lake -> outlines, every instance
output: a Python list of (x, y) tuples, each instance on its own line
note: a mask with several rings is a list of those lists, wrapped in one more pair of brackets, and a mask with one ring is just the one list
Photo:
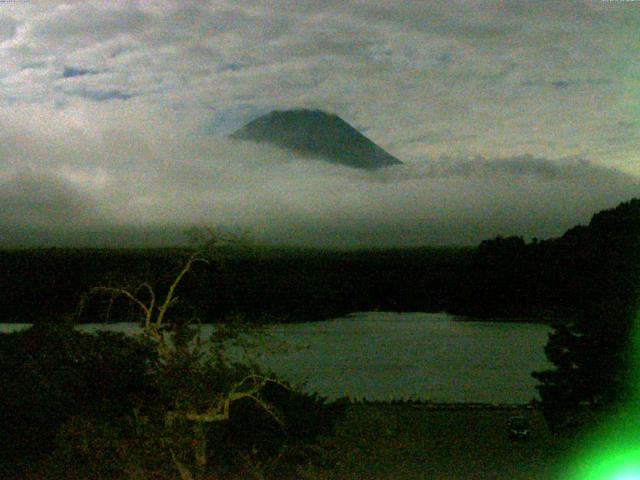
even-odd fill
[[(326, 321), (268, 326), (265, 351), (271, 351), (283, 342), (288, 346), (285, 352), (263, 354), (259, 360), (259, 364), (271, 369), (285, 379), (311, 392), (315, 391), (330, 398), (345, 396), (375, 400), (386, 400), (410, 398), (446, 402), (525, 403), (537, 396), (531, 371), (551, 368), (543, 350), (550, 327), (542, 324), (480, 321), (463, 321), (447, 314), (364, 312)], [(133, 324), (89, 325), (78, 327), (85, 331), (108, 330), (132, 333), (140, 330)], [(0, 331), (11, 331), (28, 327), (24, 324), (0, 324)], [(204, 334), (213, 327), (204, 325)]]

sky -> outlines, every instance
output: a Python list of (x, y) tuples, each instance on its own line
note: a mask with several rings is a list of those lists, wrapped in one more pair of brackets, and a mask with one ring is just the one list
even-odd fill
[[(0, 1), (0, 246), (69, 245), (122, 246), (181, 242), (186, 226), (213, 225), (247, 233), (259, 243), (337, 247), (472, 244), (499, 234), (550, 239), (576, 224), (588, 222), (594, 212), (640, 195), (640, 1), (395, 1), (387, 0), (207, 1), (31, 1)], [(315, 108), (337, 114), (405, 164), (370, 172), (298, 157), (272, 147), (228, 140), (226, 136), (259, 115), (288, 108)]]

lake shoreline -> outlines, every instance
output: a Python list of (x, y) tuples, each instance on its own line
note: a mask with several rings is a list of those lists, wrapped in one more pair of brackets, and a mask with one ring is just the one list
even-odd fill
[[(517, 322), (463, 321), (446, 314), (374, 312), (359, 312), (322, 322), (271, 324), (257, 330), (257, 342), (251, 341), (251, 357), (264, 371), (272, 372), (281, 379), (310, 394), (315, 393), (330, 400), (345, 398), (375, 402), (410, 401), (428, 403), (475, 403), (492, 404), (515, 403), (525, 404), (538, 397), (531, 371), (544, 371), (551, 367), (544, 354), (544, 346), (548, 340), (549, 327), (541, 324)], [(77, 324), (76, 330), (89, 333), (103, 331), (120, 332), (126, 335), (138, 335), (142, 333), (141, 325), (134, 323)], [(242, 361), (243, 349), (230, 345), (226, 352), (233, 361)], [(216, 329), (216, 325), (202, 324), (199, 336), (206, 341)], [(18, 331), (27, 328), (27, 324), (0, 324), (0, 331)]]
[[(355, 317), (361, 314), (371, 313), (390, 314), (441, 314), (451, 316), (454, 321), (461, 322), (478, 322), (551, 325), (565, 319), (556, 315), (545, 316), (541, 315), (537, 316), (533, 315), (509, 317), (474, 316), (455, 313), (445, 309), (431, 311), (395, 310), (347, 311), (342, 311), (312, 315), (302, 314), (264, 315), (254, 322), (250, 321), (248, 323), (259, 325), (282, 325), (323, 322), (339, 319), (347, 319)], [(136, 323), (137, 322), (109, 321), (94, 321), (85, 320), (77, 322), (73, 325), (108, 325)], [(24, 322), (9, 321), (0, 323), (0, 325), (10, 325), (31, 326), (37, 324), (32, 322)], [(214, 325), (227, 323), (223, 321), (209, 321), (211, 322), (190, 323), (194, 325)], [(44, 322), (57, 324), (63, 322)], [(247, 318), (252, 318), (251, 314), (247, 314)], [(1, 329), (0, 333), (4, 333)]]

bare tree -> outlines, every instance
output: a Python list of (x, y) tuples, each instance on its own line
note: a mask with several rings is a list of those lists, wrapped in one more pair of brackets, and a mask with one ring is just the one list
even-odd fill
[[(124, 297), (142, 313), (142, 326), (144, 334), (152, 340), (157, 348), (159, 363), (156, 373), (161, 375), (171, 370), (162, 370), (162, 366), (169, 365), (178, 355), (190, 355), (194, 358), (200, 355), (203, 344), (199, 334), (196, 334), (193, 349), (179, 350), (166, 332), (171, 323), (168, 316), (170, 310), (178, 300), (176, 292), (183, 279), (189, 274), (197, 263), (222, 265), (224, 257), (220, 252), (220, 247), (238, 243), (237, 239), (223, 236), (219, 231), (209, 230), (207, 240), (202, 246), (191, 253), (169, 286), (164, 296), (160, 295), (148, 280), (131, 287), (98, 286), (90, 290), (90, 295), (106, 295), (109, 299), (109, 309), (117, 298)], [(215, 423), (229, 420), (231, 406), (240, 400), (249, 399), (253, 401), (277, 423), (284, 427), (282, 416), (273, 405), (261, 398), (260, 393), (269, 382), (277, 383), (285, 388), (289, 387), (273, 378), (252, 370), (221, 391), (211, 391), (207, 398), (191, 402), (187, 405), (178, 405), (179, 402), (164, 410), (164, 425), (170, 430), (176, 421), (190, 422), (195, 440), (192, 444), (193, 461), (197, 471), (203, 472), (207, 465), (207, 427)], [(171, 450), (171, 458), (182, 480), (193, 480), (198, 475), (190, 468)], [(199, 363), (195, 361), (189, 364), (196, 370)], [(210, 354), (208, 361), (214, 361)], [(219, 352), (208, 352), (215, 355)]]

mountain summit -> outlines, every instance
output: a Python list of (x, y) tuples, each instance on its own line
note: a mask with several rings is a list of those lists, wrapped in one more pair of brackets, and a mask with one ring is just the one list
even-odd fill
[(351, 167), (371, 170), (402, 163), (335, 114), (331, 114), (318, 110), (297, 109), (285, 111), (273, 111), (250, 122), (229, 136), (233, 139), (266, 142), (293, 152), (301, 156), (311, 157), (341, 164)]

